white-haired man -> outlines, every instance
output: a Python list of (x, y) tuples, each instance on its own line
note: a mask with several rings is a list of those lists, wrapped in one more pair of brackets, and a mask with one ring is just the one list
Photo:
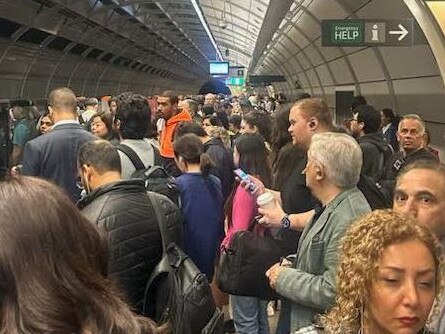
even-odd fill
[(311, 324), (317, 314), (324, 313), (334, 301), (336, 292), (335, 278), (337, 267), (339, 243), (347, 228), (355, 219), (371, 210), (367, 200), (357, 187), (362, 165), (362, 152), (356, 141), (350, 136), (343, 134), (329, 132), (313, 135), (308, 152), (308, 160), (304, 173), (306, 177), (306, 182), (313, 195), (319, 200), (321, 204), (305, 228), (299, 242), (297, 258), (288, 266), (278, 263), (272, 266), (266, 273), (272, 287), (281, 295), (291, 301), (290, 314), (290, 331), (293, 332)]
[(388, 180), (395, 180), (399, 172), (406, 166), (414, 161), (422, 159), (437, 160), (435, 156), (426, 149), (423, 146), (426, 134), (425, 129), (425, 124), (419, 116), (415, 114), (410, 114), (403, 117), (398, 126), (397, 137), (399, 144), (401, 150), (395, 154), (386, 167), (386, 175), (384, 178)]

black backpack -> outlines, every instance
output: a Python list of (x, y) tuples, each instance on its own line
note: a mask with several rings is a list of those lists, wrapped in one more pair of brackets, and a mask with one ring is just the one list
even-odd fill
[(174, 334), (223, 334), (224, 317), (222, 312), (215, 305), (209, 283), (205, 275), (201, 273), (191, 259), (172, 241), (176, 236), (166, 229), (165, 214), (161, 205), (156, 205), (156, 198), (162, 195), (147, 192), (155, 210), (163, 245), (163, 257), (154, 270), (147, 284), (144, 297), (143, 314), (155, 319), (159, 324), (170, 323)]
[(369, 204), (372, 210), (381, 209), (386, 209), (392, 207), (392, 199), (390, 193), (378, 182), (372, 178), (364, 174), (360, 174), (360, 178), (357, 186), (359, 190), (363, 193)]
[(379, 170), (380, 172), (379, 179), (381, 179), (385, 173), (385, 169), (389, 162), (392, 158), (394, 154), (394, 151), (391, 145), (386, 143), (382, 143), (381, 145), (373, 141), (368, 141), (368, 143), (370, 143), (376, 147), (379, 151), (380, 155), (379, 156)]
[(161, 166), (161, 162), (159, 150), (152, 145), (154, 152), (154, 166), (145, 167), (142, 161), (134, 150), (128, 146), (123, 144), (119, 144), (115, 147), (125, 154), (131, 161), (135, 167), (136, 171), (131, 176), (132, 179), (143, 179), (145, 182), (145, 187), (148, 191), (152, 191), (166, 196), (171, 200), (180, 208), (180, 193), (174, 177), (170, 176), (165, 169)]

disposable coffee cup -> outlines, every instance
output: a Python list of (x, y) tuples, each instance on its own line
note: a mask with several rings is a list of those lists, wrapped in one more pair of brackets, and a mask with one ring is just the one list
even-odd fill
[(276, 205), (274, 196), (273, 194), (269, 192), (265, 192), (265, 193), (257, 197), (257, 205), (263, 209), (274, 209)]

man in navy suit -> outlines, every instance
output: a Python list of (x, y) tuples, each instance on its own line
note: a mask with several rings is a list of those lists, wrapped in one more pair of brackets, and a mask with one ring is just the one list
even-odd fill
[(53, 90), (49, 95), (48, 102), (49, 115), (54, 124), (53, 129), (43, 136), (38, 137), (28, 142), (25, 146), (22, 161), (22, 173), (26, 175), (38, 176), (49, 180), (66, 190), (74, 203), (79, 199), (80, 191), (76, 184), (78, 178), (77, 173), (77, 153), (80, 146), (87, 141), (95, 139), (95, 137), (84, 129), (77, 120), (76, 103), (76, 96), (69, 88), (64, 87)]

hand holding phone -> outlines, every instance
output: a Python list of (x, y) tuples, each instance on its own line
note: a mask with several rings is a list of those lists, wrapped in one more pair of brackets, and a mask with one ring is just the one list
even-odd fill
[(238, 168), (234, 170), (235, 175), (243, 182), (246, 184), (246, 188), (250, 193), (254, 193), (257, 189), (257, 186), (253, 183), (248, 174), (246, 174), (243, 170)]

